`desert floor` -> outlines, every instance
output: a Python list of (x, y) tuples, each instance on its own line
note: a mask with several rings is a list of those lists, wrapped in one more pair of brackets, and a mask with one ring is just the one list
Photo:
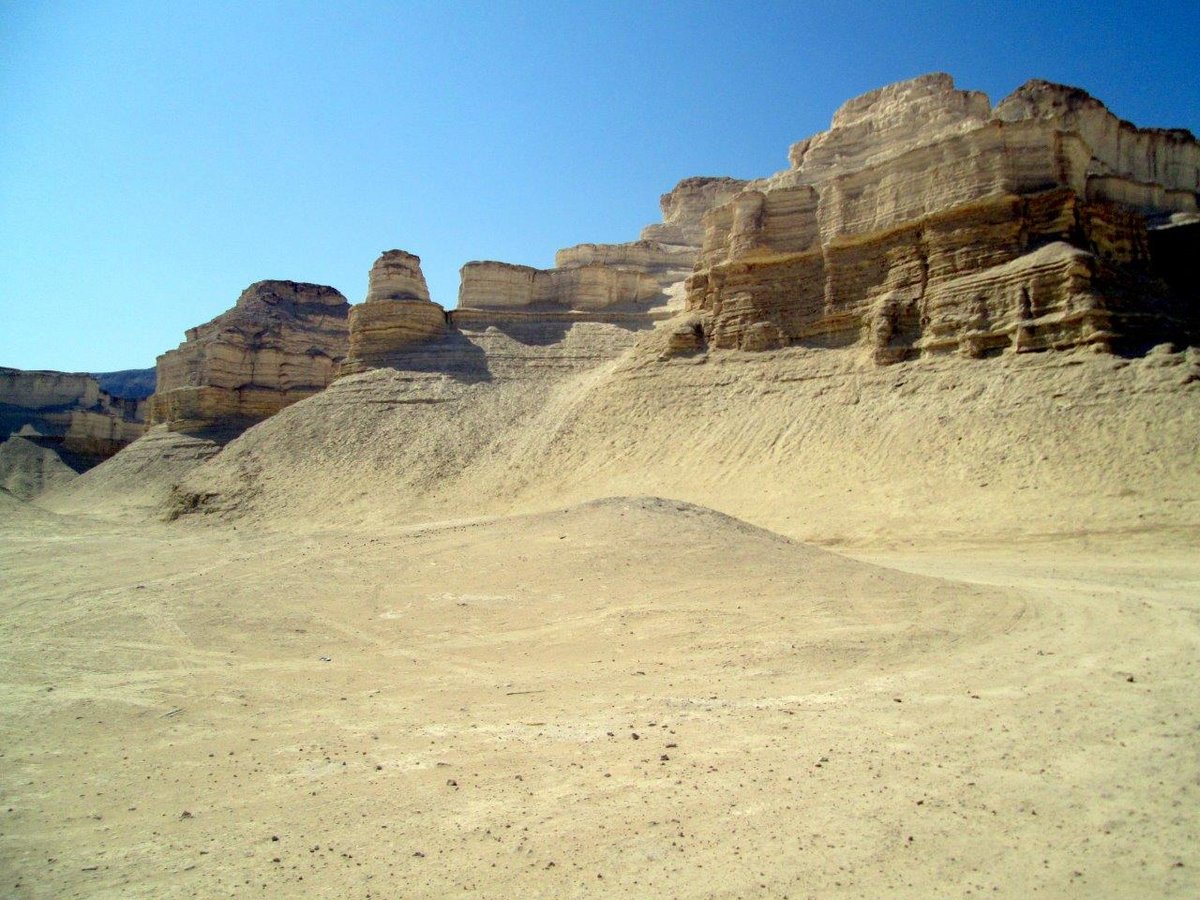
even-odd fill
[(60, 515), (10, 501), (0, 511), (0, 751), (0, 892), (14, 896), (435, 896), (465, 892), (508, 897), (618, 894), (652, 896), (1196, 896), (1200, 889), (1200, 558), (1195, 531), (1163, 529), (977, 545), (930, 540), (826, 551), (686, 503), (625, 497), (525, 516), (356, 530), (238, 529), (231, 525), (121, 524)]

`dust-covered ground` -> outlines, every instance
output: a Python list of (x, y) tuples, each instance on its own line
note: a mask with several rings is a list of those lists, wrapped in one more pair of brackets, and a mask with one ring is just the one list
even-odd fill
[(968, 362), (940, 358), (879, 368), (850, 353), (807, 349), (663, 360), (652, 333), (622, 356), (596, 361), (597, 325), (551, 348), (531, 349), (492, 329), (480, 336), (496, 377), (472, 382), (445, 373), (384, 369), (348, 377), (224, 445), (158, 428), (106, 463), (26, 503), (0, 490), (0, 889), (11, 896), (602, 896), (1198, 896), (1200, 887), (1200, 351), (1163, 348), (1136, 360), (1067, 352)]
[(411, 527), (274, 531), (97, 522), (7, 502), (0, 517), (3, 645), (1, 867), (8, 896), (375, 896), (720, 896), (903, 895), (1194, 896), (1200, 887), (1200, 700), (1195, 689), (1200, 646), (1200, 565), (1192, 533), (1064, 538), (994, 546), (959, 544), (837, 555), (682, 502), (627, 497), (532, 515)]

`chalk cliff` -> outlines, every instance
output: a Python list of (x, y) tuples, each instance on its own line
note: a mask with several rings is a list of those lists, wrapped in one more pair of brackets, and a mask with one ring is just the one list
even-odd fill
[(1156, 257), (1149, 227), (1195, 211), (1199, 146), (1188, 132), (1139, 129), (1119, 120), (1083, 91), (1031, 81), (992, 110), (983, 94), (957, 90), (948, 75), (930, 75), (870, 92), (845, 104), (834, 116), (831, 128), (790, 148), (790, 169), (754, 183), (705, 215), (706, 234), (697, 270), (688, 283), (687, 308), (698, 316), (705, 342), (711, 347), (761, 350), (797, 344), (816, 346), (862, 345), (881, 363), (947, 351), (971, 356), (1085, 346), (1109, 349), (1140, 349), (1164, 340), (1188, 341), (1197, 331), (1194, 290), (1163, 279), (1191, 235), (1183, 233)]
[(245, 289), (232, 309), (207, 323), (188, 330), (184, 344), (158, 357), (156, 391), (149, 400), (151, 424), (163, 423), (180, 432), (214, 428), (238, 431), (271, 415), (287, 405), (323, 389), (331, 381), (348, 350), (348, 301), (332, 287), (286, 281), (261, 281)]

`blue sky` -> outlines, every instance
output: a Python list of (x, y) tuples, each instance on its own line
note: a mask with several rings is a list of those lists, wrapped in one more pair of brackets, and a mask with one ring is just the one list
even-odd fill
[(0, 366), (96, 371), (152, 366), (156, 355), (179, 344), (185, 329), (221, 313), (249, 283), (269, 277), (332, 284), (356, 303), (365, 295), (367, 270), (381, 250), (397, 247), (419, 254), (435, 301), (454, 307), (460, 265), (477, 258), (550, 266), (556, 248), (586, 241), (628, 241), (659, 216), (658, 196), (687, 175), (759, 176), (785, 168), (787, 145), (826, 127), (838, 104), (869, 89), (930, 71), (948, 71), (961, 87), (986, 91), (995, 102), (1031, 76), (1082, 86), (1135, 124), (1200, 129), (1200, 70), (1195, 53), (1200, 3), (704, 2), (541, 3), (39, 2), (0, 5)]

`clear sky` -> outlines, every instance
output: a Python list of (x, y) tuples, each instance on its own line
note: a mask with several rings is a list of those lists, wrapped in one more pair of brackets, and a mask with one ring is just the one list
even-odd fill
[(497, 259), (547, 268), (562, 245), (634, 240), (641, 226), (659, 219), (658, 196), (687, 175), (761, 176), (785, 168), (788, 144), (826, 128), (837, 105), (866, 90), (930, 71), (949, 71), (961, 87), (986, 91), (994, 102), (1031, 77), (1082, 86), (1136, 124), (1200, 130), (1200, 2), (765, 2), (377, 2), (138, 2), (9, 0), (0, 4), (0, 365), (91, 371), (145, 367), (182, 340), (184, 330), (220, 314), (252, 281), (273, 278), (330, 284), (360, 303), (371, 263), (383, 249), (402, 248), (420, 255), (434, 300), (455, 306), (460, 265), (471, 259)]

